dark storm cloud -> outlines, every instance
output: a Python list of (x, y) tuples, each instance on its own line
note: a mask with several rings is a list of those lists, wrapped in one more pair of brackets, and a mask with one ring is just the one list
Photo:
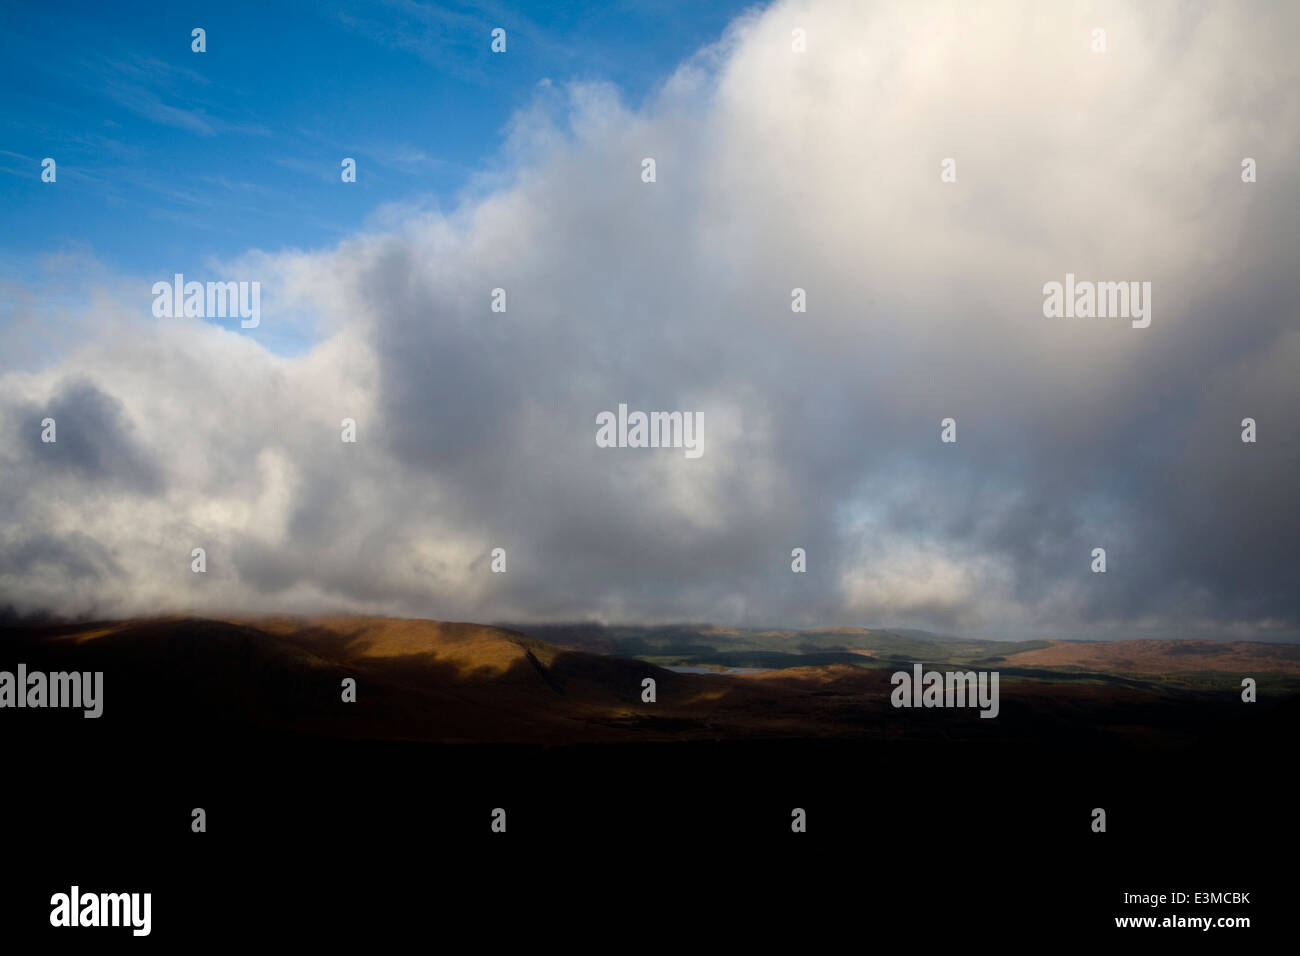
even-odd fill
[(81, 534), (73, 532), (63, 537), (46, 534), (37, 534), (8, 541), (0, 556), (0, 576), (26, 574), (35, 570), (43, 574), (63, 577), (74, 580), (89, 579), (97, 585), (109, 585), (123, 570), (103, 545)]
[[(19, 445), (26, 452), (22, 460), (28, 469), (27, 474), (34, 482), (67, 476), (134, 493), (153, 493), (159, 491), (162, 484), (160, 471), (145, 451), (138, 446), (121, 402), (86, 380), (66, 381), (44, 406), (28, 405), (15, 419), (14, 424), (24, 426)], [(54, 419), (54, 442), (43, 442), (43, 420)]]

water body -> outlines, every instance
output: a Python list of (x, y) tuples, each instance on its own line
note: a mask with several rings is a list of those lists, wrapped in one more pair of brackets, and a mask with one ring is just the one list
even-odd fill
[(665, 669), (679, 673), (702, 674), (753, 674), (765, 672), (772, 669), (767, 668), (721, 667), (679, 666), (666, 666)]

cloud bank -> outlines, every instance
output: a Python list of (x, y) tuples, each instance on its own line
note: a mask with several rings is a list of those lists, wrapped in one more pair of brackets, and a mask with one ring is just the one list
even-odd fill
[[(73, 614), (350, 611), (476, 620), (710, 621), (752, 625), (888, 624), (1012, 636), (1293, 636), (1300, 632), (1298, 448), (1297, 111), (1296, 10), (1273, 5), (817, 3), (783, 3), (741, 19), (636, 108), (603, 84), (539, 84), (534, 105), (514, 118), (497, 168), (448, 213), (414, 201), (330, 250), (250, 253), (212, 277), (262, 281), (262, 326), (151, 317), (148, 277), (99, 282), (89, 307), (70, 307), (28, 290), (4, 333), (7, 348), (32, 332), (27, 310), (72, 331), (0, 375), (0, 605)], [(1044, 318), (1042, 286), (1065, 277), (1152, 282), (1154, 314), (1146, 330), (1114, 318)], [(702, 411), (706, 451), (597, 448), (595, 415), (622, 402), (635, 409)], [(312, 348), (292, 358), (264, 348), (278, 328), (310, 328)], [(207, 549), (207, 574), (190, 572), (191, 548)], [(941, 419), (957, 419), (957, 443), (939, 442)], [(1259, 442), (1241, 443), (1242, 418), (1257, 419)], [(1107, 574), (1090, 572), (1092, 548), (1107, 549)], [(794, 547), (807, 549), (808, 573), (790, 572)], [(489, 570), (494, 547), (507, 549), (508, 573)], [(341, 418), (357, 421), (357, 443), (340, 442)], [(1241, 182), (1242, 158), (1258, 162), (1258, 183)], [(40, 421), (57, 419), (57, 443), (42, 443)], [(1106, 29), (1107, 53), (1090, 51), (1092, 28)], [(956, 159), (957, 182), (940, 182), (941, 160)], [(807, 312), (791, 312), (791, 289), (806, 289)], [(491, 312), (492, 289), (506, 289), (507, 312)], [(642, 158), (656, 159), (656, 182), (642, 182)], [(792, 52), (792, 30), (806, 31), (807, 52)]]

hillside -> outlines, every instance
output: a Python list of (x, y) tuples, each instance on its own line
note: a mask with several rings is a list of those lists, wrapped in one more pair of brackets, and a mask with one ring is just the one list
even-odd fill
[(855, 627), (841, 627), (807, 630), (775, 629), (748, 629), (686, 624), (651, 627), (564, 624), (556, 625), (508, 625), (560, 646), (596, 653), (635, 657), (663, 665), (780, 668), (839, 663), (866, 666), (883, 666), (909, 660), (967, 662), (1050, 646), (1048, 641), (1009, 642), (926, 636)]
[(778, 669), (837, 664), (893, 668), (918, 660), (932, 664), (1036, 670), (1045, 668), (1113, 675), (1161, 675), (1219, 672), (1254, 674), (1300, 674), (1300, 644), (1158, 640), (1134, 640), (1093, 642), (1050, 640), (1012, 641), (978, 640), (849, 627), (800, 631), (741, 629), (687, 624), (655, 627), (605, 626), (590, 624), (515, 626), (519, 629), (559, 646), (595, 653), (634, 657), (663, 666)]
[[(208, 620), (172, 619), (4, 628), (0, 633), (0, 669), (101, 670), (105, 673), (104, 717), (93, 722), (92, 733), (166, 740), (272, 733), (341, 740), (546, 744), (792, 739), (984, 741), (1196, 740), (1282, 706), (1293, 713), (1300, 687), (1290, 648), (1273, 645), (1211, 645), (1153, 642), (1088, 645), (930, 640), (856, 628), (808, 632), (614, 628), (583, 631), (576, 639), (549, 627), (535, 629), (570, 646), (510, 629), (477, 624), (369, 617)], [(933, 669), (999, 669), (1002, 709), (997, 720), (981, 720), (972, 710), (900, 710), (890, 706), (890, 674), (915, 655)], [(54, 735), (79, 713), (7, 710), (5, 726)], [(657, 665), (679, 660), (770, 667), (759, 674), (677, 673)], [(1245, 710), (1238, 697), (1241, 672), (1259, 678), (1262, 704)], [(642, 660), (574, 648), (575, 644), (646, 654)], [(357, 681), (356, 703), (341, 701), (343, 679)], [(656, 680), (657, 701), (642, 702), (642, 679)]]
[(1007, 659), (1018, 666), (1075, 668), (1110, 673), (1164, 674), (1217, 671), (1239, 673), (1244, 676), (1260, 673), (1300, 674), (1300, 645), (1256, 642), (1230, 642), (1155, 640), (1131, 640), (1107, 642), (1054, 641), (1047, 646), (1006, 654)]

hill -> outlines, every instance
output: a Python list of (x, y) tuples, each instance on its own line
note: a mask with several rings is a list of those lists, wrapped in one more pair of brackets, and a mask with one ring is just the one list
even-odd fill
[[(1214, 645), (1150, 642), (1091, 645), (930, 640), (854, 628), (807, 632), (747, 631), (719, 628), (534, 628), (534, 634), (488, 625), (372, 617), (252, 619), (169, 619), (0, 628), (0, 669), (97, 670), (105, 672), (104, 715), (87, 732), (161, 741), (286, 733), (335, 740), (545, 744), (803, 739), (901, 741), (1194, 741), (1281, 708), (1293, 716), (1300, 689), (1290, 648), (1277, 645)], [(981, 720), (970, 710), (897, 710), (890, 705), (891, 672), (914, 659), (927, 661), (927, 669), (997, 669), (1001, 674), (1001, 712), (997, 720)], [(5, 727), (55, 735), (80, 713), (8, 710)], [(676, 673), (658, 665), (683, 660), (770, 668), (757, 674)], [(1261, 704), (1245, 708), (1238, 697), (1242, 672), (1260, 680)], [(342, 702), (341, 687), (347, 677), (357, 682), (356, 703)], [(583, 650), (581, 646), (645, 654), (642, 660)], [(656, 681), (657, 701), (642, 701), (643, 679)]]

